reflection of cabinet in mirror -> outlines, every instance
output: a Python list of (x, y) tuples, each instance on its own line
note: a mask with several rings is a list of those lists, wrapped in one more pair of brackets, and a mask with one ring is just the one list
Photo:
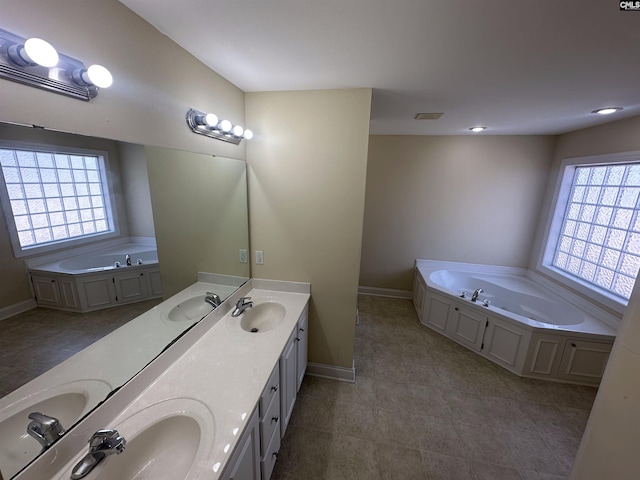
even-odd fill
[(162, 293), (160, 278), (160, 269), (156, 266), (130, 269), (119, 272), (95, 275), (84, 275), (76, 278), (59, 275), (55, 276), (32, 273), (31, 278), (38, 305), (72, 311), (85, 312), (161, 297)]

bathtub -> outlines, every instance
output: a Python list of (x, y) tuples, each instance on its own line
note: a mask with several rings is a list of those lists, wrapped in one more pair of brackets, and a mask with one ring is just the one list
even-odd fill
[[(123, 243), (91, 252), (85, 248), (79, 254), (53, 260), (49, 257), (28, 263), (28, 269), (35, 297), (39, 306), (82, 312), (92, 311), (154, 298), (162, 298), (162, 292), (157, 252), (155, 245), (147, 243)], [(131, 260), (130, 266), (125, 262), (128, 254)]]
[[(546, 285), (534, 280), (537, 275), (524, 269), (424, 260), (417, 260), (416, 264), (413, 299), (421, 323), (519, 375), (581, 384), (596, 385), (601, 377), (616, 334), (617, 318), (560, 287), (549, 289)], [(482, 289), (475, 303), (471, 301), (472, 294), (478, 289)]]

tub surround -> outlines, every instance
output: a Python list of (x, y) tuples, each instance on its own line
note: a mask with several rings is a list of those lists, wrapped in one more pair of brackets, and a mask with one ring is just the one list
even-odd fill
[[(186, 478), (220, 478), (228, 462), (251, 421), (265, 387), (309, 301), (310, 285), (306, 284), (262, 280), (258, 281), (250, 280), (160, 355), (129, 382), (113, 394), (110, 399), (80, 422), (75, 428), (16, 477), (20, 480), (46, 478), (69, 478), (69, 472), (82, 455), (86, 454), (86, 443), (93, 432), (99, 429), (116, 428), (133, 446), (138, 432), (153, 425), (161, 430), (172, 417), (188, 417), (198, 422), (199, 433), (192, 434), (197, 438), (195, 450), (183, 454), (194, 462)], [(242, 296), (251, 296), (256, 305), (274, 301), (284, 305), (286, 312), (283, 319), (273, 328), (259, 333), (250, 333), (240, 328), (240, 318), (231, 317), (230, 312), (236, 301)], [(109, 457), (88, 478), (95, 476), (108, 464), (126, 461), (126, 450), (122, 455)], [(183, 298), (188, 298), (193, 285), (182, 292)], [(167, 310), (162, 304), (155, 308)], [(198, 429), (184, 428), (193, 432)]]
[[(514, 373), (522, 376), (589, 385), (598, 385), (616, 334), (616, 319), (592, 304), (587, 312), (577, 307), (572, 295), (561, 288), (549, 289), (532, 281), (526, 269), (423, 260), (416, 260), (413, 300), (422, 324), (450, 338)], [(481, 287), (485, 292), (479, 292), (477, 302), (471, 302), (472, 293)], [(465, 290), (465, 297), (461, 299), (460, 290)], [(491, 300), (487, 307), (483, 300)]]
[[(27, 261), (27, 265), (35, 297), (39, 306), (81, 312), (93, 311), (163, 296), (155, 241), (143, 243), (120, 243), (86, 253), (67, 251)], [(127, 265), (127, 255), (132, 265)]]

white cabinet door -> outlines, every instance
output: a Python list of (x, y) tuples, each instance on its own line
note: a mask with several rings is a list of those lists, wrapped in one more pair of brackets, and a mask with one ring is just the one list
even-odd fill
[(613, 345), (609, 343), (594, 342), (582, 340), (568, 339), (566, 341), (558, 373), (559, 378), (597, 384), (601, 380)]
[(114, 275), (114, 282), (116, 294), (116, 302), (123, 304), (143, 300), (149, 297), (148, 288), (148, 282), (144, 272), (145, 271), (135, 270), (128, 272), (124, 272)]
[(69, 279), (65, 278), (59, 278), (58, 281), (61, 300), (62, 306), (68, 309), (79, 309), (81, 307), (77, 290), (74, 280)]
[(292, 413), (296, 398), (297, 390), (296, 360), (297, 362), (296, 350), (297, 328), (292, 333), (285, 347), (280, 361), (281, 409), (281, 438), (284, 437), (285, 432)]
[(449, 329), (450, 335), (452, 339), (477, 351), (481, 350), (485, 331), (488, 321), (487, 315), (483, 315), (464, 307), (456, 305), (450, 311), (450, 316), (448, 320), (450, 324)]
[(32, 282), (37, 302), (40, 305), (60, 306), (62, 304), (59, 286), (56, 277), (52, 277), (37, 275), (32, 275)]
[(243, 436), (240, 440), (221, 477), (222, 480), (260, 480), (260, 443), (258, 429), (258, 411), (256, 407), (253, 413)]
[(109, 306), (115, 303), (115, 291), (112, 277), (106, 278), (98, 276), (96, 277), (86, 277), (82, 278), (81, 289), (84, 294), (84, 301), (88, 310), (93, 310)]
[(482, 353), (492, 361), (516, 373), (521, 374), (524, 367), (525, 359), (531, 336), (531, 332), (514, 324), (511, 322), (507, 322), (497, 317), (488, 315), (488, 325), (485, 332)]
[(149, 289), (151, 297), (162, 297), (162, 286), (160, 273), (160, 269), (151, 269), (146, 271), (147, 278), (149, 282)]
[(296, 392), (299, 391), (307, 368), (308, 346), (308, 307), (306, 307), (301, 316), (298, 322), (297, 331), (298, 331), (297, 336), (296, 371), (297, 379)]
[(532, 337), (524, 369), (523, 375), (544, 378), (556, 377), (564, 347), (565, 338), (561, 336), (535, 333)]
[(421, 322), (422, 322), (423, 318), (423, 314), (424, 304), (426, 293), (426, 285), (422, 276), (416, 267), (414, 275), (413, 293), (412, 297), (414, 306)]
[(427, 291), (424, 298), (423, 305), (423, 310), (421, 322), (422, 324), (442, 333), (446, 333), (447, 329), (448, 320), (450, 313), (451, 302), (445, 297)]

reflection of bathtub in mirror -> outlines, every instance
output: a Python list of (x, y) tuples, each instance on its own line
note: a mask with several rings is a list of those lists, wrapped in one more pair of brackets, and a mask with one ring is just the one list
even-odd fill
[[(87, 253), (80, 249), (71, 257), (67, 251), (60, 255), (50, 255), (27, 261), (33, 287), (38, 305), (70, 311), (86, 312), (162, 297), (162, 287), (155, 238), (139, 242), (131, 242), (121, 238), (111, 246)], [(127, 265), (127, 256), (131, 264)]]
[[(37, 441), (26, 434), (29, 413), (36, 411), (58, 418), (66, 430), (107, 397), (110, 392), (128, 381), (132, 371), (138, 372), (175, 339), (213, 310), (212, 306), (205, 302), (208, 292), (214, 292), (222, 298), (226, 298), (245, 282), (248, 278), (213, 274), (198, 273), (198, 282), (137, 317), (45, 373), (0, 399), (0, 444), (16, 445), (17, 449), (1, 449), (0, 456), (3, 474), (9, 478), (40, 453), (40, 446)], [(193, 315), (184, 315), (177, 319), (171, 314), (182, 307), (191, 309)], [(199, 299), (204, 308), (191, 308), (198, 305), (193, 299)]]

